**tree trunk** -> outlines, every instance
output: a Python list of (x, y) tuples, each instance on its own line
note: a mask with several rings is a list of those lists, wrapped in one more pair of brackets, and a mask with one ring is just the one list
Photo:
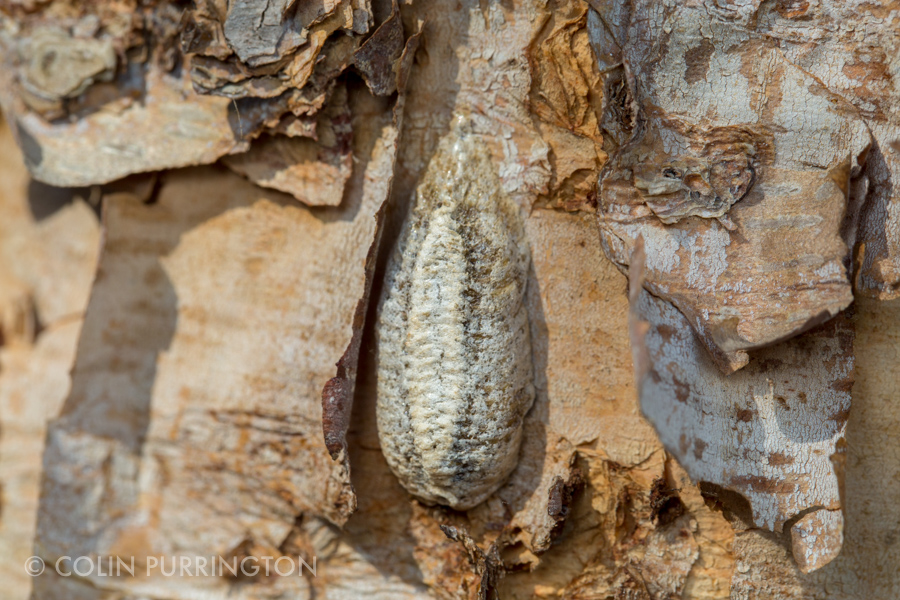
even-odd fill
[(0, 4), (0, 98), (6, 122), (0, 134), (0, 576), (10, 599), (360, 598), (863, 599), (900, 597), (900, 437), (900, 377), (900, 4), (808, 0), (468, 2), (356, 0), (227, 2), (9, 0)]

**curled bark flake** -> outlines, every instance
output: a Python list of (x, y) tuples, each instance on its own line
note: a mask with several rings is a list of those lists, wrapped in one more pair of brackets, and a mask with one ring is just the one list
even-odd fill
[(656, 146), (648, 152), (645, 148), (640, 161), (633, 166), (631, 184), (640, 191), (646, 204), (664, 224), (674, 224), (687, 217), (722, 218), (733, 205), (744, 197), (756, 180), (755, 164), (757, 151), (751, 135), (738, 129), (724, 129), (712, 131), (702, 137), (683, 140), (686, 146), (698, 146), (682, 154), (671, 154), (660, 151), (662, 145)]
[(62, 110), (61, 100), (77, 97), (97, 81), (109, 81), (114, 75), (117, 62), (116, 52), (110, 39), (82, 39), (73, 37), (61, 29), (45, 28), (36, 31), (20, 45), (19, 52), (22, 67), (20, 73), (20, 81), (24, 92), (23, 99), (30, 108), (42, 113)]
[(807, 514), (797, 521), (791, 528), (791, 546), (794, 559), (801, 571), (805, 573), (809, 573), (823, 567), (837, 557), (840, 552), (843, 542), (843, 527), (844, 521), (842, 511), (822, 509)]
[(467, 532), (451, 525), (440, 525), (441, 529), (448, 538), (461, 544), (466, 551), (470, 561), (480, 579), (478, 583), (478, 600), (499, 600), (498, 584), (505, 572), (500, 556), (498, 547), (493, 543), (485, 553)]
[(367, 253), (364, 272), (365, 280), (363, 292), (357, 304), (353, 320), (351, 338), (345, 351), (336, 365), (338, 373), (325, 384), (322, 394), (323, 434), (331, 458), (342, 463), (345, 476), (342, 482), (347, 490), (348, 501), (345, 505), (344, 517), (348, 516), (356, 509), (356, 500), (350, 482), (350, 465), (346, 439), (352, 410), (360, 348), (367, 307), (369, 302), (375, 263), (380, 246), (384, 215), (383, 202), (389, 197), (393, 182), (393, 172), (405, 104), (405, 87), (406, 77), (421, 33), (421, 29), (408, 40), (397, 79), (405, 84), (398, 88), (400, 92), (393, 109), (393, 130), (384, 137), (385, 144), (391, 146), (382, 150), (390, 158), (388, 166), (386, 158), (377, 176), (372, 176), (372, 196), (378, 195), (381, 206), (375, 214), (376, 224), (372, 243)]
[(338, 206), (342, 200), (346, 184), (352, 172), (352, 134), (351, 115), (345, 86), (339, 84), (332, 93), (327, 105), (319, 111), (314, 122), (310, 125), (306, 119), (296, 119), (284, 127), (285, 132), (302, 134), (294, 136), (285, 135), (265, 136), (255, 141), (248, 152), (225, 157), (223, 161), (229, 167), (260, 185), (288, 193), (305, 204), (313, 206)]
[(380, 96), (387, 96), (397, 90), (398, 62), (404, 49), (403, 27), (398, 6), (394, 1), (391, 15), (361, 46), (354, 54), (354, 63), (356, 67), (362, 74), (366, 83), (373, 94)]
[(570, 507), (575, 497), (585, 486), (585, 482), (581, 472), (578, 468), (573, 468), (567, 481), (558, 476), (554, 479), (548, 494), (547, 512), (554, 523), (549, 536), (550, 541), (561, 533), (569, 514)]

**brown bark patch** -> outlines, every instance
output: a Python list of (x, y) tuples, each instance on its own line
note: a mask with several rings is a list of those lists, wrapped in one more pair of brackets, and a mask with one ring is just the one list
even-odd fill
[(743, 408), (745, 409), (739, 409), (736, 414), (737, 419), (742, 422), (748, 422), (752, 421), (756, 413), (754, 410)]
[(763, 492), (777, 494), (787, 494), (794, 493), (798, 487), (795, 483), (788, 481), (781, 481), (766, 477), (753, 475), (740, 475), (732, 477), (731, 485), (739, 489), (743, 488), (759, 492)]
[(684, 78), (688, 84), (693, 84), (705, 79), (709, 68), (710, 59), (714, 51), (714, 45), (708, 40), (704, 39), (700, 44), (685, 52), (684, 56), (686, 67)]
[(777, 0), (775, 7), (776, 11), (783, 17), (789, 19), (793, 19), (805, 16), (809, 8), (810, 4), (807, 0)]
[(769, 465), (776, 466), (788, 465), (794, 463), (794, 458), (790, 456), (783, 453), (778, 452), (774, 452), (769, 455), (767, 459)]
[(694, 440), (694, 447), (693, 454), (697, 460), (702, 460), (704, 450), (708, 447), (708, 444), (699, 438)]

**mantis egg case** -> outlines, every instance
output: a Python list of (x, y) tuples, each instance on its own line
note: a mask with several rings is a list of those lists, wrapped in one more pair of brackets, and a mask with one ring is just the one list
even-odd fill
[(417, 189), (414, 204), (390, 260), (376, 325), (377, 357), (377, 424), (383, 455), (404, 487), (421, 500), (465, 510), (482, 502), (503, 484), (517, 464), (524, 417), (534, 400), (532, 353), (528, 317), (524, 298), (530, 259), (519, 207), (503, 193), (485, 143), (459, 120), (440, 144)]

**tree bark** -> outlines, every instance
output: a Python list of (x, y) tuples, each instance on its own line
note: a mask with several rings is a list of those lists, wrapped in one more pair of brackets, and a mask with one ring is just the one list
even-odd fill
[[(451, 3), (422, 0), (100, 2), (0, 1), (0, 99), (5, 119), (0, 142), (0, 575), (12, 599), (353, 598), (866, 599), (899, 597), (900, 408), (900, 192), (900, 6), (889, 2), (573, 0)], [(450, 336), (416, 358), (376, 330), (380, 303), (402, 279), (418, 286), (403, 302), (468, 281), (468, 272), (417, 271), (420, 255), (441, 264), (440, 246), (397, 241), (432, 230), (450, 180), (470, 211), (487, 201), (495, 220), (518, 209), (525, 230), (480, 243), (463, 218), (441, 228), (442, 239), (466, 238), (457, 258), (484, 251), (472, 268), (506, 268), (501, 248), (516, 246), (528, 327), (508, 353), (518, 361), (529, 339), (531, 365), (516, 372), (516, 390), (534, 399), (526, 416), (470, 410), (428, 371), (434, 357), (469, 347), (460, 378), (485, 371), (481, 347)], [(513, 471), (477, 506), (455, 511), (395, 474), (400, 450), (426, 439), (455, 448), (500, 434), (483, 428), (501, 417), (522, 433)], [(414, 421), (408, 437), (379, 438), (379, 391), (407, 389), (379, 382), (388, 351), (397, 382), (408, 362), (469, 427), (419, 431), (443, 413)], [(508, 327), (502, 307), (489, 308), (496, 277), (480, 280), (456, 324)], [(448, 300), (392, 308), (391, 318), (439, 322)], [(500, 446), (480, 445), (444, 466), (461, 477)], [(403, 229), (419, 198), (431, 211)], [(486, 374), (479, 383), (503, 389), (504, 373)], [(220, 564), (247, 564), (260, 569), (230, 575)], [(41, 574), (29, 574), (30, 556), (45, 563)], [(452, 128), (463, 122), (467, 143)]]

